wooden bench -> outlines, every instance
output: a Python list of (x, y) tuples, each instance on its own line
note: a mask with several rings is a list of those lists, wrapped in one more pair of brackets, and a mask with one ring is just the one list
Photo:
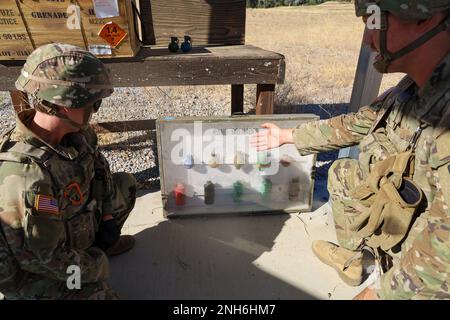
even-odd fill
[[(285, 72), (285, 61), (283, 55), (253, 46), (244, 44), (245, 32), (245, 0), (171, 0), (169, 8), (167, 0), (140, 0), (140, 7), (144, 47), (136, 57), (126, 58), (102, 59), (112, 70), (114, 87), (182, 86), (187, 85), (231, 85), (231, 114), (243, 112), (244, 85), (252, 84), (257, 86), (256, 103), (256, 114), (272, 114), (274, 106), (275, 86), (284, 82)], [(0, 91), (10, 91), (14, 109), (18, 111), (29, 107), (27, 96), (16, 90), (14, 85), (24, 61), (0, 61)], [(117, 132), (150, 129), (154, 129), (154, 120), (146, 120), (107, 122), (94, 125), (97, 132)], [(181, 40), (186, 33), (193, 38), (193, 50), (187, 53), (171, 53), (167, 48), (171, 35), (177, 35)]]

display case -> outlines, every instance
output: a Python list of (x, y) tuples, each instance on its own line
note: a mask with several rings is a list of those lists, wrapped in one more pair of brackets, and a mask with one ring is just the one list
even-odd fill
[(157, 121), (158, 156), (160, 169), (162, 201), (165, 216), (211, 215), (228, 214), (257, 214), (303, 212), (311, 210), (316, 155), (301, 156), (294, 144), (287, 144), (275, 149), (257, 152), (250, 142), (252, 136), (258, 131), (269, 130), (261, 127), (262, 123), (273, 123), (282, 128), (294, 128), (303, 123), (319, 119), (314, 115), (305, 114), (301, 115), (276, 115), (191, 118), (166, 118)]

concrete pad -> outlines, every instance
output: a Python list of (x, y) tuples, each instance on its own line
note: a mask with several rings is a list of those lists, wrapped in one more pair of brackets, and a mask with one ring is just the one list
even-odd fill
[(332, 268), (322, 264), (311, 252), (311, 241), (318, 239), (336, 241), (330, 206), (326, 204), (313, 212), (300, 214), (215, 217), (196, 217), (169, 219), (163, 218), (160, 192), (139, 195), (136, 206), (124, 227), (123, 233), (135, 235), (137, 242), (133, 250), (121, 256), (111, 258), (111, 283), (123, 299), (350, 299), (365, 287), (350, 287), (343, 283)]

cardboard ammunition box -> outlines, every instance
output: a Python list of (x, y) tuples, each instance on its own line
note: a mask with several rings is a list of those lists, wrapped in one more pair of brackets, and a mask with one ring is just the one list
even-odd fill
[(302, 123), (317, 120), (318, 116), (305, 114), (302, 115), (277, 115), (188, 118), (165, 118), (157, 121), (157, 139), (163, 208), (165, 216), (215, 215), (222, 214), (261, 214), (303, 212), (311, 210), (313, 195), (315, 164), (315, 155), (301, 156), (293, 143), (272, 150), (258, 152), (250, 145), (251, 136), (262, 130), (261, 124), (268, 122), (274, 123), (281, 128), (293, 128)]
[[(138, 24), (135, 17), (132, 4), (135, 1), (125, 0), (119, 0), (118, 4), (120, 16), (108, 18), (97, 18), (95, 13), (93, 1), (91, 0), (77, 0), (81, 10), (83, 34), (86, 40), (89, 50), (99, 56), (106, 57), (110, 56), (115, 57), (132, 57), (138, 52), (140, 45), (136, 28), (137, 28)], [(116, 46), (107, 42), (107, 41), (98, 35), (104, 25), (111, 22), (114, 23), (125, 32), (125, 36), (121, 42)], [(103, 52), (111, 50), (111, 54), (101, 54)], [(115, 32), (114, 27), (112, 27), (110, 31)]]
[(28, 27), (29, 34), (36, 48), (42, 45), (54, 42), (62, 42), (78, 46), (82, 48), (87, 48), (83, 39), (82, 30), (72, 23), (77, 19), (74, 10), (75, 1), (67, 0), (19, 0), (18, 3), (22, 12), (24, 21)]
[[(29, 34), (35, 47), (54, 42), (60, 42), (75, 45), (88, 50), (100, 57), (133, 57), (138, 51), (140, 46), (135, 29), (134, 13), (131, 0), (118, 0), (119, 15), (101, 19), (96, 16), (93, 0), (18, 0), (25, 24), (27, 25)], [(108, 37), (103, 37), (99, 35), (104, 26), (112, 23), (112, 27), (105, 30), (103, 34), (107, 33)], [(117, 35), (118, 31), (121, 36), (119, 42)]]
[(0, 0), (0, 60), (25, 60), (28, 55), (34, 50), (15, 0)]

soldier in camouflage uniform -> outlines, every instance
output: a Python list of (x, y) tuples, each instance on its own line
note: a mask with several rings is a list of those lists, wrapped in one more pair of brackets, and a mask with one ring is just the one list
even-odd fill
[(337, 235), (340, 246), (320, 240), (313, 243), (313, 251), (321, 261), (335, 268), (344, 281), (352, 285), (359, 285), (363, 282), (364, 260), (363, 249), (368, 249), (379, 263), (382, 275), (374, 285), (367, 287), (356, 299), (450, 299), (450, 70), (450, 0), (419, 0), (413, 1), (381, 0), (375, 1), (355, 0), (356, 14), (367, 19), (367, 7), (372, 4), (378, 5), (381, 12), (381, 30), (369, 30), (366, 42), (379, 52), (374, 65), (379, 72), (403, 72), (408, 74), (397, 86), (380, 97), (369, 106), (362, 107), (358, 112), (300, 125), (296, 129), (283, 130), (270, 123), (262, 126), (270, 130), (253, 136), (253, 144), (260, 150), (277, 147), (285, 143), (294, 143), (302, 155), (334, 150), (359, 144), (360, 153), (359, 160), (341, 159), (334, 162), (329, 171), (328, 185)]
[[(107, 161), (97, 149), (97, 137), (88, 124), (93, 112), (97, 111), (103, 98), (108, 97), (113, 91), (109, 71), (94, 55), (74, 46), (62, 44), (49, 44), (36, 49), (28, 58), (16, 83), (16, 88), (32, 96), (34, 109), (25, 110), (18, 114), (15, 127), (0, 138), (0, 290), (7, 299), (117, 299), (117, 294), (108, 285), (109, 266), (107, 256), (119, 254), (132, 248), (134, 244), (133, 236), (120, 236), (121, 229), (135, 203), (136, 182), (132, 174), (122, 173), (111, 174)], [(74, 274), (71, 265), (79, 268), (81, 286), (75, 289), (67, 284), (70, 276)]]

